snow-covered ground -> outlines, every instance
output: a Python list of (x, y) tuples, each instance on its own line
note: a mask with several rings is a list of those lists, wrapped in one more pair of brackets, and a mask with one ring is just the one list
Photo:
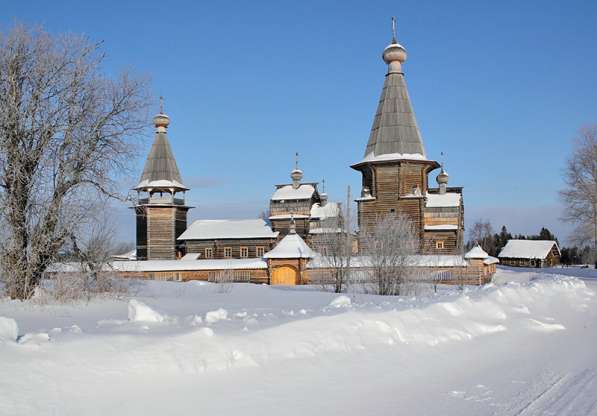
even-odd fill
[(479, 288), (442, 288), (441, 293), (424, 298), (382, 297), (352, 293), (340, 296), (311, 287), (288, 288), (246, 284), (224, 286), (195, 282), (136, 282), (128, 299), (107, 299), (68, 305), (23, 303), (0, 299), (0, 347), (0, 415), (117, 415), (211, 414), (224, 415), (328, 415), (332, 414), (357, 415), (586, 415), (597, 414), (597, 281), (580, 269), (585, 280), (541, 271), (500, 268), (494, 284)]

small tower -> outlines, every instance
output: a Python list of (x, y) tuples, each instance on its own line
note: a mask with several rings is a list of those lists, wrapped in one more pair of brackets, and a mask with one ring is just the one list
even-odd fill
[(163, 111), (163, 106), (161, 102), (160, 111), (153, 119), (156, 130), (153, 144), (146, 161), (140, 181), (134, 189), (138, 195), (135, 207), (137, 235), (136, 244), (138, 260), (173, 259), (180, 257), (183, 249), (177, 238), (187, 229), (187, 212), (189, 208), (185, 203), (185, 192), (189, 189), (183, 183), (167, 137), (167, 128), (171, 120)]
[(443, 164), (442, 165), (441, 170), (439, 174), (437, 175), (436, 180), (439, 186), (439, 193), (441, 194), (445, 194), (447, 190), (448, 180), (449, 182), (449, 176), (447, 173), (444, 169)]

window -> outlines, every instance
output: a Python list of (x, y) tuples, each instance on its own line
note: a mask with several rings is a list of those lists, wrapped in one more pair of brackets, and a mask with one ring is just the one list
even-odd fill
[(436, 241), (436, 249), (444, 249), (445, 247), (444, 245), (444, 241), (440, 240), (438, 241)]
[(263, 257), (265, 250), (266, 249), (262, 246), (258, 246), (257, 248), (256, 246), (256, 257), (261, 258), (259, 257)]
[(395, 208), (392, 208), (388, 211), (391, 213), (395, 213), (396, 212)]
[(231, 258), (232, 256), (232, 248), (230, 247), (225, 247), (224, 250), (224, 257), (227, 258)]
[(211, 248), (205, 248), (205, 258), (209, 259), (213, 258), (213, 249)]
[(248, 258), (249, 256), (249, 248), (247, 247), (240, 247), (240, 257), (243, 258)]

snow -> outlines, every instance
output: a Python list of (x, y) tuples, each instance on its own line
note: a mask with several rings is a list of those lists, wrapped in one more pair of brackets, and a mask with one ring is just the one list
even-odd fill
[(181, 259), (181, 260), (186, 261), (193, 260), (197, 260), (199, 259), (201, 254), (199, 253), (186, 253)]
[(477, 244), (470, 250), (466, 253), (464, 257), (467, 259), (486, 259), (491, 256), (485, 251), (483, 249), (479, 244)]
[(207, 312), (205, 318), (205, 322), (211, 324), (215, 323), (221, 320), (226, 320), (228, 316), (228, 314), (226, 310), (222, 308), (219, 308), (219, 309), (212, 311)]
[(331, 307), (339, 308), (340, 307), (347, 307), (351, 306), (351, 300), (348, 296), (342, 295), (341, 295), (331, 301), (329, 305)]
[(114, 260), (136, 260), (136, 249), (133, 249), (123, 254), (113, 255), (112, 258)]
[[(245, 258), (241, 259), (215, 259), (193, 260), (157, 260), (135, 261), (113, 261), (105, 270), (110, 270), (128, 272), (149, 272), (172, 271), (214, 270), (229, 270), (252, 269), (267, 269), (267, 263), (259, 258)], [(51, 266), (49, 270), (54, 272), (61, 271), (67, 272), (80, 270), (80, 263), (56, 263)]]
[(128, 306), (128, 317), (129, 321), (134, 322), (163, 322), (164, 318), (161, 314), (153, 309), (147, 305), (135, 299), (130, 299)]
[(452, 224), (441, 224), (439, 225), (426, 225), (425, 224), (424, 229), (428, 231), (439, 230), (456, 230), (458, 229), (458, 225)]
[(7, 342), (15, 342), (17, 338), (18, 334), (18, 325), (14, 319), (0, 316), (0, 343)]
[(272, 201), (294, 200), (311, 199), (311, 198), (315, 191), (315, 187), (311, 184), (300, 184), (298, 188), (295, 189), (290, 183), (286, 185), (280, 185), (276, 190), (271, 198)]
[(278, 232), (273, 232), (270, 226), (262, 219), (244, 219), (240, 220), (195, 220), (178, 238), (178, 240), (209, 240), (214, 239), (275, 238), (278, 236)]
[(461, 203), (461, 193), (448, 192), (443, 194), (437, 193), (426, 193), (426, 207), (430, 208), (453, 207), (459, 207)]
[[(560, 270), (514, 269), (499, 268), (496, 282), (483, 287), (440, 287), (438, 293), (428, 292), (416, 297), (383, 297), (354, 292), (337, 295), (314, 287), (274, 287), (265, 285), (233, 284), (230, 293), (220, 293), (217, 284), (190, 282), (131, 281), (135, 300), (171, 318), (155, 326), (127, 321), (129, 299), (103, 298), (72, 304), (40, 304), (0, 299), (0, 315), (16, 321), (26, 343), (0, 343), (0, 414), (36, 415), (65, 414), (101, 415), (106, 413), (150, 416), (167, 414), (272, 415), (282, 412), (288, 416), (310, 414), (376, 415), (399, 414), (492, 415), (589, 415), (597, 413), (597, 360), (594, 347), (597, 342), (597, 281), (555, 274)], [(221, 308), (227, 312), (227, 318), (211, 323), (191, 322)], [(344, 296), (350, 300), (350, 307), (334, 307), (330, 305)], [(586, 269), (560, 269), (569, 274), (590, 275)], [(82, 331), (70, 332), (73, 324)]]
[(187, 190), (190, 189), (181, 183), (175, 180), (157, 180), (151, 181), (147, 180), (143, 180), (133, 189), (150, 188), (175, 188)]
[(308, 219), (309, 217), (308, 215), (294, 214), (283, 214), (279, 215), (274, 215), (269, 217), (270, 220), (277, 220), (296, 219)]
[(428, 160), (425, 155), (420, 154), (416, 153), (417, 154), (395, 153), (389, 153), (380, 155), (376, 155), (373, 153), (368, 153), (364, 158), (364, 159), (357, 163), (357, 165), (362, 163), (373, 162), (387, 161), (402, 160), (421, 160), (426, 161)]
[[(460, 267), (467, 266), (467, 263), (463, 257), (459, 255), (412, 255), (407, 258), (405, 263), (413, 267)], [(329, 264), (325, 257), (317, 254), (308, 264), (307, 267), (311, 269), (324, 268), (329, 267)], [(370, 267), (371, 261), (369, 257), (365, 256), (355, 256), (350, 259), (350, 265), (353, 267)]]
[(500, 258), (516, 258), (539, 259), (545, 259), (555, 244), (559, 253), (559, 248), (555, 241), (545, 240), (514, 240), (509, 240), (498, 256)]
[(340, 211), (339, 204), (335, 202), (328, 202), (322, 206), (319, 202), (313, 205), (310, 212), (310, 216), (313, 218), (317, 218), (323, 220), (330, 218), (335, 218), (339, 216)]
[(283, 238), (275, 247), (264, 255), (265, 259), (277, 259), (313, 258), (317, 255), (304, 241), (297, 233), (290, 233)]

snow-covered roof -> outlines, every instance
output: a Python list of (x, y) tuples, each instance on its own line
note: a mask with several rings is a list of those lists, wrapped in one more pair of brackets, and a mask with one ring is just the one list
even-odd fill
[(559, 248), (556, 242), (552, 240), (509, 240), (498, 256), (500, 258), (514, 258), (537, 259), (545, 259), (555, 244), (559, 254)]
[(270, 199), (275, 201), (286, 200), (293, 200), (310, 199), (315, 191), (315, 187), (311, 184), (300, 184), (296, 189), (290, 184), (286, 185), (282, 185), (278, 187)]
[(188, 190), (186, 186), (179, 182), (175, 180), (142, 180), (134, 189), (147, 188), (178, 188)]
[(310, 214), (312, 218), (318, 218), (321, 220), (338, 217), (340, 212), (339, 204), (336, 202), (328, 202), (323, 206), (319, 203), (315, 203), (311, 209)]
[(187, 253), (180, 259), (184, 261), (194, 260), (198, 260), (200, 257), (200, 253)]
[(278, 215), (270, 216), (269, 219), (272, 220), (276, 220), (293, 219), (291, 218), (298, 219), (306, 219), (310, 217), (308, 215), (292, 214), (281, 214), (283, 215)]
[(428, 159), (423, 154), (415, 153), (391, 153), (381, 154), (377, 155), (373, 153), (369, 153), (360, 161), (356, 163), (358, 164), (370, 162), (378, 162), (400, 160), (418, 160), (427, 161)]
[[(412, 267), (463, 267), (467, 266), (465, 259), (459, 255), (412, 255), (407, 258), (406, 263)], [(367, 256), (355, 256), (350, 259), (350, 266), (358, 268), (361, 267), (365, 268), (371, 266), (371, 258)], [(308, 267), (313, 269), (330, 267), (324, 256), (319, 255), (308, 262)]]
[[(249, 258), (247, 259), (215, 259), (193, 260), (157, 260), (135, 261), (114, 261), (103, 268), (107, 271), (134, 272), (186, 271), (208, 270), (267, 269), (267, 263), (261, 259), (257, 258)], [(70, 272), (79, 271), (81, 266), (80, 263), (56, 263), (51, 265), (48, 272)]]
[(341, 233), (343, 232), (342, 228), (338, 227), (318, 227), (316, 228), (310, 228), (309, 233), (312, 234), (328, 234)]
[(221, 239), (269, 238), (276, 238), (279, 232), (273, 232), (269, 225), (262, 219), (245, 219), (243, 220), (198, 220), (193, 222), (181, 235), (177, 240), (198, 240)]
[(460, 206), (461, 202), (461, 193), (448, 192), (443, 194), (439, 193), (427, 193), (426, 195), (427, 199), (426, 203), (426, 207), (430, 208), (449, 207), (456, 207)]
[(439, 230), (456, 230), (458, 229), (458, 225), (452, 224), (440, 224), (438, 225), (426, 225), (425, 224), (424, 229), (428, 231)]
[(499, 263), (499, 259), (495, 257), (491, 256), (488, 256), (483, 262), (483, 263), (488, 265), (493, 264)]
[(466, 253), (464, 257), (467, 259), (485, 259), (489, 257), (489, 254), (483, 250), (483, 248), (478, 244), (477, 243), (471, 250)]
[(125, 253), (111, 256), (113, 258), (111, 259), (120, 260), (136, 260), (136, 249), (133, 249)]
[(268, 258), (272, 259), (279, 258), (289, 259), (294, 258), (312, 258), (317, 255), (304, 241), (297, 233), (290, 233), (283, 238), (271, 251), (265, 253), (264, 258)]

